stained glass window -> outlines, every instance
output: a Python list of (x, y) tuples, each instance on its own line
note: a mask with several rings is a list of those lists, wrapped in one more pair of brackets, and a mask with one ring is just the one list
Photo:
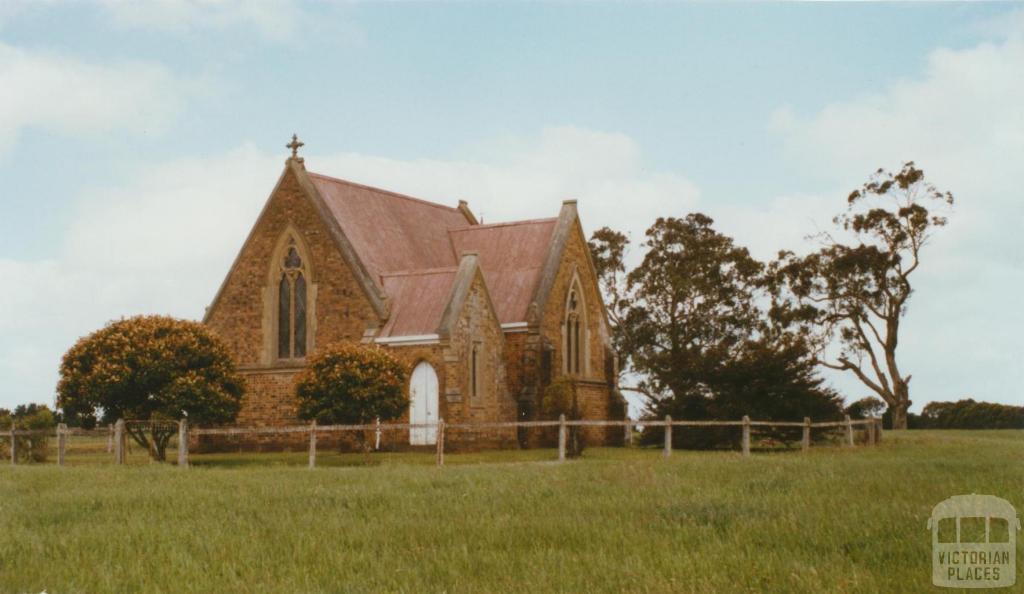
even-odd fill
[(306, 355), (307, 335), (307, 294), (306, 281), (303, 271), (303, 263), (293, 239), (281, 263), (281, 272), (278, 295), (278, 357), (282, 359), (301, 358)]
[(289, 279), (285, 276), (282, 276), (279, 285), (278, 332), (278, 353), (280, 358), (290, 358), (291, 354), (291, 291)]
[(582, 339), (580, 306), (576, 290), (571, 290), (569, 296), (567, 306), (565, 326), (565, 369), (568, 374), (579, 374), (581, 370), (582, 355), (581, 351)]
[(304, 278), (300, 272), (296, 277), (294, 283), (295, 306), (294, 323), (294, 357), (304, 357), (306, 353), (306, 286)]

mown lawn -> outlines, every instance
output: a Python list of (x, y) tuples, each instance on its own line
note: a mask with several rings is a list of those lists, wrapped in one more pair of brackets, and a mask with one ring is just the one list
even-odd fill
[(188, 471), (160, 465), (27, 466), (0, 469), (0, 592), (548, 592), (935, 592), (930, 582), (930, 536), (925, 524), (933, 505), (951, 495), (976, 492), (999, 495), (1024, 511), (1024, 432), (887, 432), (882, 447), (818, 448), (805, 456), (798, 453), (762, 454), (745, 459), (732, 452), (676, 452), (666, 461), (654, 450), (589, 450), (584, 459), (560, 465), (538, 459), (551, 457), (521, 452), (462, 458), (450, 455), (446, 468), (396, 462), (373, 466), (328, 466), (309, 471), (301, 453), (259, 457), (278, 464), (256, 464), (247, 456), (198, 460)]

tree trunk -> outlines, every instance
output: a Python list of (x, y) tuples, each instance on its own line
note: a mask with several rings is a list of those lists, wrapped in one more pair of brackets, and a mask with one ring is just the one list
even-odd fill
[(907, 429), (907, 412), (910, 404), (905, 401), (890, 407), (891, 417), (892, 429), (899, 430)]

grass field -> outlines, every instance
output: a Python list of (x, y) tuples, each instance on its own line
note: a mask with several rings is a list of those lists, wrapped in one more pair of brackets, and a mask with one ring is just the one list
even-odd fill
[(0, 591), (5, 592), (547, 592), (924, 592), (938, 590), (930, 584), (930, 536), (925, 525), (933, 505), (952, 495), (975, 492), (1001, 496), (1024, 511), (1024, 432), (920, 432), (887, 433), (881, 447), (754, 455), (746, 459), (733, 452), (675, 452), (668, 461), (652, 450), (591, 449), (583, 459), (560, 465), (545, 461), (551, 452), (510, 452), (451, 458), (445, 469), (390, 458), (391, 463), (371, 467), (339, 466), (306, 470), (302, 453), (258, 457), (234, 455), (196, 460), (198, 466), (186, 471), (163, 465), (0, 467)]

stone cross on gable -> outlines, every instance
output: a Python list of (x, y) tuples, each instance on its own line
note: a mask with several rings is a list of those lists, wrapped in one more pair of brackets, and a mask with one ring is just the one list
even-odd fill
[(285, 145), (286, 147), (291, 149), (292, 153), (291, 158), (301, 162), (304, 160), (298, 156), (297, 152), (300, 147), (304, 146), (304, 143), (298, 140), (297, 134), (293, 134), (292, 139), (290, 143)]

